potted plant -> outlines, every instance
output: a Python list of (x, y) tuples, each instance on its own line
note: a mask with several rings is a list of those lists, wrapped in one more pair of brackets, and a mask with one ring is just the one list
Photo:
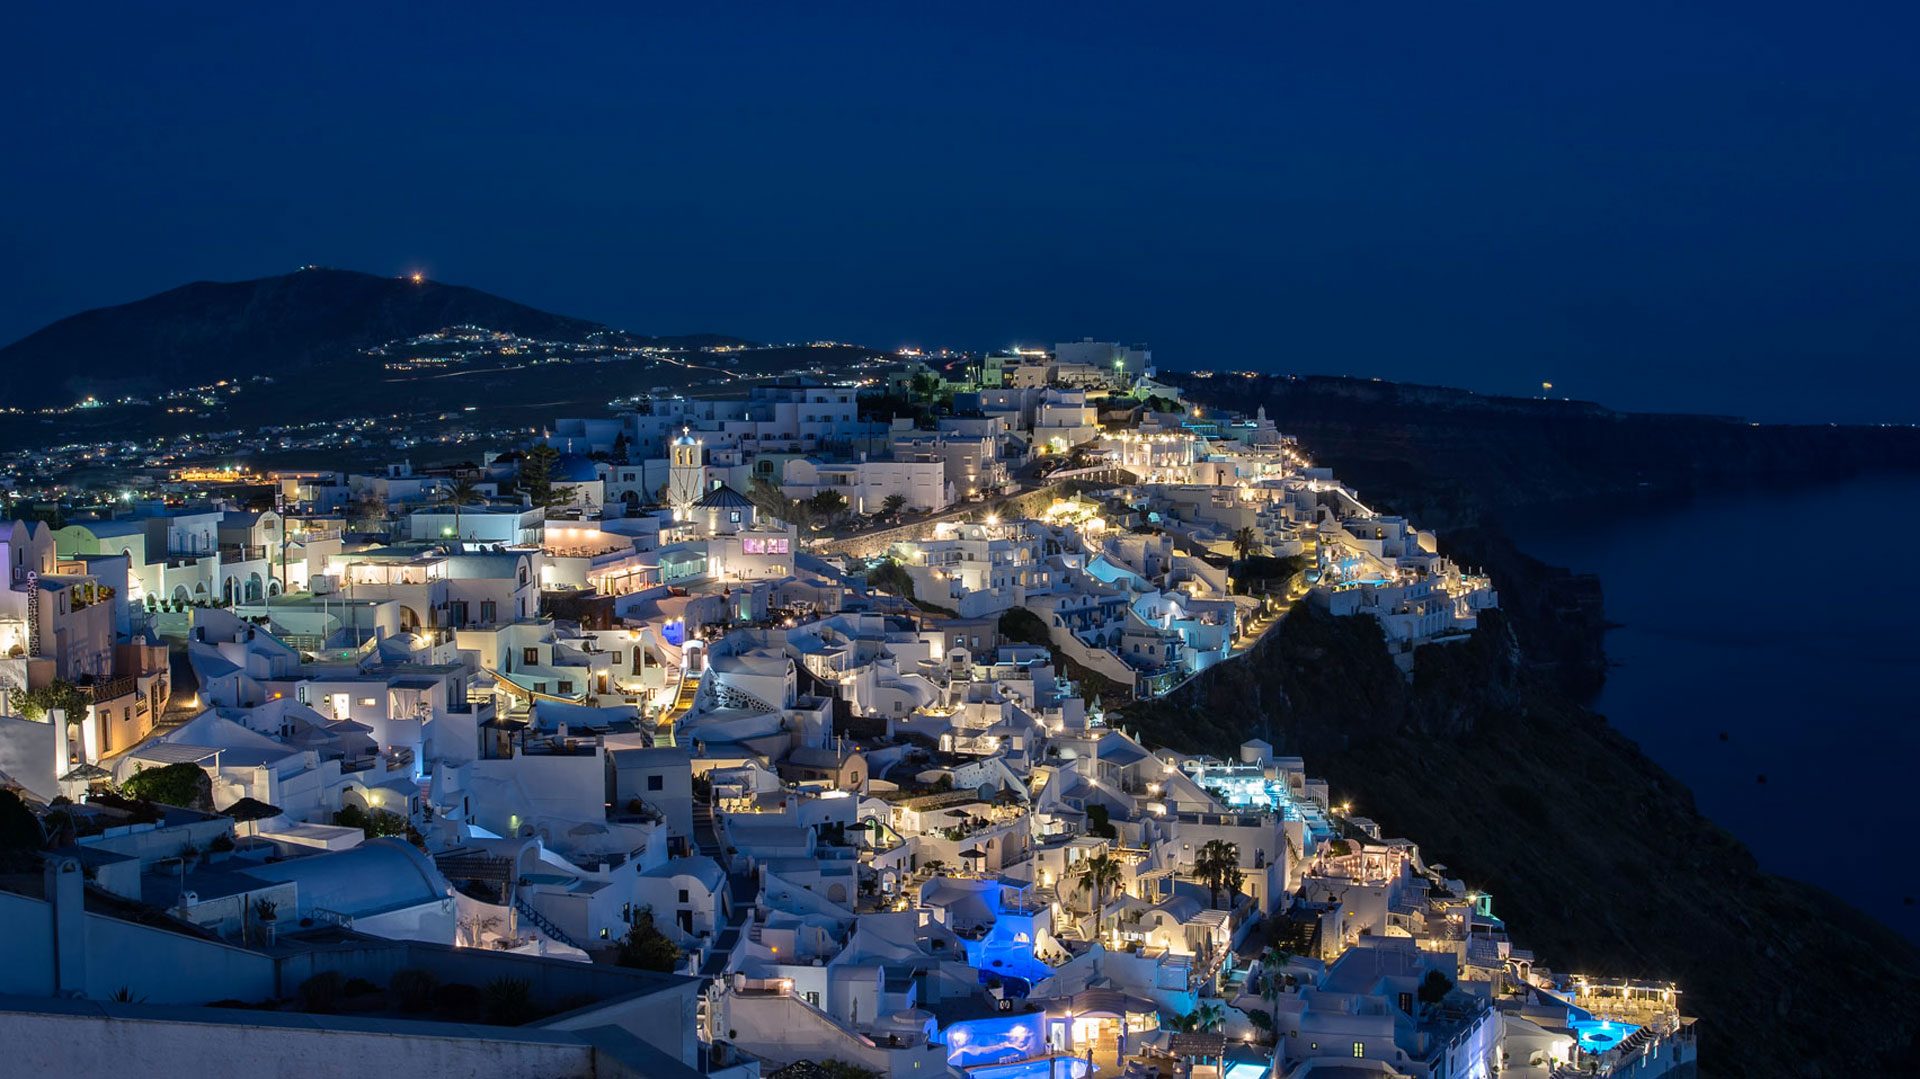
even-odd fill
[(274, 941), (277, 924), (277, 901), (262, 898), (255, 901), (252, 905), (253, 912), (261, 927), (267, 944), (271, 945)]

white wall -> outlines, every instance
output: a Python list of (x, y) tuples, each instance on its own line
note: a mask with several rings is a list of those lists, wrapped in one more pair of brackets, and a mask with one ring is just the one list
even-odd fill
[(120, 1015), (0, 1012), (0, 1044), (7, 1045), (8, 1073), (81, 1079), (122, 1079), (129, 1074), (195, 1076), (205, 1079), (254, 1079), (261, 1076), (328, 1076), (374, 1071), (388, 1075), (453, 1076), (527, 1075), (588, 1079), (596, 1074), (593, 1047), (550, 1040), (516, 1040), (510, 1031), (500, 1030), (497, 1037), (410, 1036), (382, 1032), (317, 1029), (244, 1022), (171, 1022), (132, 1015), (149, 1009), (111, 1008)]

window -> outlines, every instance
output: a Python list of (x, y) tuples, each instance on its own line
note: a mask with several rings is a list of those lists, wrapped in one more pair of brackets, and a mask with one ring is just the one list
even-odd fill
[(539, 661), (539, 653), (537, 648), (531, 647), (523, 648), (523, 663), (530, 665), (537, 665)]
[(678, 892), (678, 902), (682, 904), (686, 904), (690, 902), (689, 889), (680, 889)]
[[(647, 778), (647, 790), (651, 792), (657, 792), (664, 790), (664, 777), (661, 775), (649, 775)], [(682, 901), (684, 901), (684, 892)]]
[(557, 686), (557, 693), (562, 696), (571, 695), (573, 683), (569, 680), (560, 680)]
[(1360, 1041), (1353, 1042), (1353, 1058), (1365, 1058), (1365, 1043)]
[(497, 605), (495, 601), (487, 600), (480, 603), (481, 619), (482, 623), (492, 623), (496, 621), (497, 611)]

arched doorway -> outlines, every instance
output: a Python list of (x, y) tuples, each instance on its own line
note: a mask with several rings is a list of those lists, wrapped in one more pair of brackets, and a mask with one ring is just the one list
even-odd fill
[(235, 601), (236, 583), (234, 578), (228, 577), (223, 580), (222, 591), (222, 605), (231, 607)]
[(410, 633), (417, 632), (421, 626), (421, 619), (418, 613), (410, 607), (402, 605), (400, 609), (400, 632)]
[(249, 575), (244, 591), (247, 603), (252, 604), (258, 603), (262, 600), (264, 593), (263, 581), (261, 576), (257, 571)]

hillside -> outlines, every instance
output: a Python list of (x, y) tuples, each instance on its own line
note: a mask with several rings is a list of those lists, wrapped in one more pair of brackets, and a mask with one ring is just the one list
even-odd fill
[[(1528, 657), (1535, 631), (1494, 611), (1468, 643), (1423, 649), (1410, 686), (1392, 665), (1377, 624), (1366, 618), (1336, 619), (1302, 606), (1242, 661), (1215, 666), (1168, 699), (1129, 707), (1118, 722), (1154, 745), (1225, 754), (1255, 735), (1307, 760), (1310, 770), (1392, 835), (1415, 839), (1427, 859), (1490, 894), (1517, 941), (1555, 970), (1675, 979), (1686, 993), (1684, 1010), (1701, 1017), (1703, 1076), (1848, 1076), (1901, 1074), (1920, 1027), (1911, 1004), (1920, 997), (1920, 959), (1910, 943), (1820, 889), (1766, 874), (1746, 848), (1699, 813), (1688, 790), (1597, 716), (1574, 703)], [(1529, 593), (1539, 582), (1496, 571), (1503, 597)]]
[(311, 268), (288, 274), (240, 282), (197, 282), (126, 304), (91, 310), (60, 320), (0, 350), (0, 365), (12, 372), (48, 372), (42, 380), (15, 379), (0, 391), (0, 404), (27, 407), (67, 405), (90, 394), (105, 400), (127, 395), (145, 396), (183, 387), (262, 374), (283, 378), (355, 360), (363, 349), (456, 326), (473, 325), (544, 341), (583, 343), (591, 338), (609, 344), (669, 343), (694, 347), (727, 338), (635, 339), (597, 323), (548, 313), (467, 287), (333, 269)]

